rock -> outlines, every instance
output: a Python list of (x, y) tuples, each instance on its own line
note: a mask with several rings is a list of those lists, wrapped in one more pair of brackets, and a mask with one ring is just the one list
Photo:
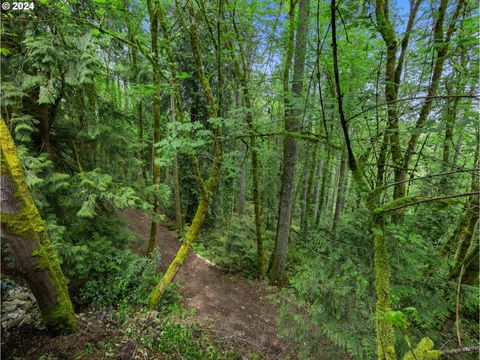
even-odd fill
[[(2, 290), (1, 322), (1, 326), (5, 331), (3, 335), (8, 336), (8, 330), (14, 327), (33, 323), (35, 318), (38, 317), (39, 313), (38, 307), (36, 306), (35, 299), (31, 293), (27, 288), (16, 285), (15, 287), (9, 286)], [(2, 279), (2, 285), (4, 280)]]
[(25, 316), (25, 311), (21, 310), (23, 309), (18, 309), (17, 311), (11, 312), (5, 315), (6, 319), (14, 319), (23, 318), (21, 317)]
[(7, 304), (7, 302), (3, 302), (2, 304), (2, 308), (1, 310), (2, 314), (7, 313), (14, 311), (17, 307), (16, 305), (12, 304)]
[(2, 313), (3, 311), (4, 313), (3, 308), (6, 307), (11, 307), (15, 308), (18, 307), (22, 307), (26, 305), (27, 303), (28, 302), (18, 299), (15, 299), (11, 300), (2, 302)]
[(22, 318), (22, 319), (20, 323), (17, 325), (20, 326), (30, 324), (33, 322), (33, 317), (31, 315), (27, 314)]
[[(22, 318), (15, 318), (17, 319), (13, 319), (6, 321), (5, 329), (8, 330), (18, 325), (22, 320)], [(3, 327), (3, 324), (2, 325)]]
[(30, 301), (34, 301), (34, 298), (30, 293), (26, 292), (20, 292), (16, 294), (15, 294), (12, 296), (11, 297), (12, 299), (17, 300)]

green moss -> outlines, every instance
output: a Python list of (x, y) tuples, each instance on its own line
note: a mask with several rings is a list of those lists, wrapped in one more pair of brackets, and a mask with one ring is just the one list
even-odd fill
[(373, 210), (374, 215), (378, 215), (382, 213), (408, 204), (412, 202), (418, 201), (424, 199), (423, 197), (417, 196), (410, 196), (406, 197), (403, 197), (395, 200), (386, 205), (382, 208), (383, 207), (378, 207)]
[(377, 0), (375, 8), (376, 12), (376, 16), (378, 28), (388, 48), (395, 49), (397, 42), (394, 29), (390, 21), (389, 20), (387, 11), (388, 11), (385, 1), (381, 0)]
[[(154, 288), (149, 297), (149, 307), (155, 307), (162, 296), (165, 292), (167, 287), (173, 279), (185, 260), (193, 244), (197, 237), (206, 215), (211, 197), (207, 196), (202, 198), (199, 204), (195, 215), (193, 221), (184, 237), (183, 242), (175, 257), (168, 268), (161, 280)], [(207, 195), (211, 192), (214, 182), (207, 187)], [(215, 172), (216, 176), (219, 175)]]
[(377, 298), (376, 309), (376, 323), (378, 360), (396, 360), (394, 341), (394, 334), (392, 325), (385, 316), (391, 310), (390, 305), (390, 269), (389, 265), (385, 231), (382, 217), (375, 217), (373, 223), (372, 229), (374, 234), (374, 259), (376, 276), (375, 279), (375, 286)]
[(433, 341), (428, 338), (423, 338), (417, 345), (417, 347), (413, 350), (408, 352), (403, 358), (403, 360), (436, 360), (442, 356), (441, 352), (433, 349)]
[(32, 256), (37, 257), (37, 269), (48, 271), (50, 279), (56, 295), (56, 305), (46, 309), (41, 309), (43, 318), (49, 330), (56, 334), (75, 331), (74, 311), (69, 297), (65, 279), (63, 274), (55, 251), (49, 239), (45, 224), (40, 215), (26, 186), (14, 142), (3, 119), (0, 119), (0, 135), (2, 139), (1, 146), (1, 161), (2, 171), (11, 177), (12, 183), (16, 190), (15, 196), (22, 208), (15, 214), (2, 214), (1, 221), (2, 226), (11, 234), (27, 241), (33, 239), (35, 247)]

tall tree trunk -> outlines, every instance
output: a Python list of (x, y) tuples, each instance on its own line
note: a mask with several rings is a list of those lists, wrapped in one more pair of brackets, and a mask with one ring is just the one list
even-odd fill
[(346, 161), (344, 152), (342, 152), (341, 157), (339, 175), (339, 180), (338, 191), (336, 201), (335, 210), (332, 227), (332, 232), (335, 232), (337, 225), (344, 207), (345, 199), (345, 195), (347, 179), (346, 172)]
[[(466, 260), (470, 261), (469, 251), (472, 245), (472, 241), (475, 241), (478, 247), (478, 239), (474, 237), (480, 214), (480, 197), (478, 194), (479, 187), (478, 176), (478, 171), (472, 172), (472, 183), (471, 188), (472, 192), (477, 192), (477, 195), (471, 195), (466, 203), (464, 212), (456, 229), (445, 246), (443, 248), (443, 253), (449, 256), (455, 254), (455, 262), (450, 272), (450, 279), (456, 279), (460, 275), (462, 266), (466, 266)], [(478, 170), (480, 151), (480, 129), (477, 132), (477, 144), (473, 168)]]
[[(289, 13), (290, 27), (289, 42), (285, 64), (284, 77), (285, 129), (287, 131), (297, 131), (299, 127), (299, 118), (303, 112), (302, 111), (303, 106), (298, 106), (302, 101), (304, 78), (305, 59), (308, 29), (309, 7), (309, 0), (299, 0), (298, 25), (295, 41), (295, 56), (293, 68), (292, 89), (291, 93), (294, 96), (293, 103), (290, 98), (289, 85), (289, 80), (290, 66), (293, 54), (294, 20), (295, 0), (291, 0)], [(281, 181), (281, 186), (277, 230), (274, 253), (272, 254), (272, 258), (270, 270), (270, 278), (272, 282), (277, 282), (283, 280), (285, 273), (285, 266), (290, 228), (290, 222), (293, 205), (292, 205), (294, 185), (295, 171), (298, 154), (298, 146), (295, 139), (291, 136), (287, 135), (284, 139), (284, 166)]]
[[(460, 97), (456, 97), (447, 99), (445, 116), (445, 130), (443, 142), (443, 155), (442, 172), (448, 172), (452, 165), (450, 153), (451, 147), (453, 143), (453, 134), (458, 111), (458, 106), (460, 102)], [(452, 88), (448, 82), (445, 86), (447, 91), (447, 95), (454, 95), (463, 93), (465, 89), (465, 83), (461, 79), (462, 72), (466, 71), (467, 60), (464, 48), (461, 45), (461, 51), (459, 64), (460, 70), (454, 70), (452, 73), (451, 80), (458, 83)], [(440, 188), (446, 193), (450, 192), (450, 186), (449, 177), (445, 176), (440, 180)]]
[(47, 229), (29, 192), (26, 185), (14, 142), (3, 119), (0, 119), (1, 155), (1, 164), (2, 172), (0, 177), (1, 189), (0, 195), (2, 232), (9, 243), (19, 269), (27, 282), (35, 297), (41, 311), (42, 317), (49, 331), (55, 334), (60, 334), (74, 331), (76, 327), (74, 317), (73, 307), (69, 297), (65, 279), (63, 274), (54, 248), (49, 239)]
[(49, 108), (48, 104), (39, 104), (40, 122), (40, 132), (41, 150), (47, 153), (49, 158), (53, 160), (53, 152), (51, 147), (50, 132), (50, 125)]
[[(209, 176), (205, 183), (199, 175), (197, 179), (201, 194), (200, 200), (194, 217), (191, 224), (184, 237), (181, 245), (175, 257), (170, 264), (161, 280), (152, 291), (149, 297), (149, 304), (152, 308), (157, 305), (160, 299), (184, 262), (193, 243), (196, 239), (206, 216), (213, 194), (214, 189), (219, 179), (222, 160), (223, 149), (222, 132), (220, 126), (215, 129), (214, 152), (215, 150), (213, 161), (210, 167)], [(187, 9), (190, 19), (190, 26), (188, 30), (190, 36), (192, 52), (197, 74), (204, 91), (206, 97), (210, 118), (218, 118), (218, 104), (215, 100), (210, 83), (204, 72), (200, 51), (197, 26), (193, 7), (191, 3), (187, 3)], [(162, 19), (163, 10), (160, 5), (158, 9), (161, 19), (161, 23), (166, 24)], [(218, 0), (218, 6), (223, 8), (223, 0)], [(175, 92), (179, 100), (181, 100), (180, 93)], [(174, 62), (173, 62), (170, 70), (175, 69)], [(220, 45), (217, 51), (221, 51)]]
[(153, 128), (154, 133), (153, 138), (152, 162), (153, 170), (153, 183), (155, 191), (153, 197), (153, 209), (151, 225), (147, 251), (147, 255), (150, 255), (154, 250), (158, 225), (158, 221), (160, 206), (159, 200), (160, 182), (160, 166), (157, 162), (157, 151), (154, 146), (160, 141), (161, 106), (161, 91), (160, 87), (161, 77), (159, 65), (158, 32), (158, 12), (156, 6), (156, 1), (153, 5), (151, 0), (147, 0), (148, 9), (150, 20), (150, 28), (151, 46), (153, 57), (152, 69), (154, 86), (153, 103), (153, 117), (154, 121)]
[(347, 121), (343, 109), (343, 96), (340, 84), (340, 78), (338, 66), (338, 57), (336, 27), (336, 1), (332, 0), (330, 8), (332, 27), (331, 35), (332, 41), (333, 68), (334, 70), (338, 110), (342, 129), (344, 136), (348, 158), (348, 164), (359, 191), (362, 195), (369, 210), (372, 220), (372, 231), (374, 238), (375, 289), (377, 298), (376, 307), (376, 328), (377, 356), (379, 360), (396, 360), (394, 332), (392, 324), (385, 315), (391, 310), (390, 291), (390, 271), (387, 242), (386, 231), (384, 223), (384, 214), (375, 212), (378, 201), (376, 197), (376, 191), (372, 192), (365, 178), (361, 168), (357, 163), (351, 144)]
[(314, 208), (311, 206), (314, 201), (315, 195), (315, 185), (316, 181), (315, 180), (316, 176), (318, 177), (317, 173), (319, 164), (318, 163), (317, 155), (319, 146), (316, 142), (313, 149), (312, 158), (310, 169), (307, 186), (306, 205), (306, 222), (302, 228), (305, 230), (305, 225), (309, 226), (308, 225), (312, 223), (312, 213), (314, 212)]
[[(402, 165), (402, 158), (400, 146), (400, 138), (399, 134), (397, 101), (402, 72), (410, 37), (420, 5), (423, 0), (415, 0), (410, 3), (410, 11), (405, 33), (401, 41), (400, 54), (397, 61), (398, 41), (397, 41), (394, 27), (389, 17), (389, 9), (388, 0), (376, 0), (375, 9), (378, 29), (383, 38), (387, 48), (387, 57), (385, 75), (385, 95), (387, 106), (387, 112), (388, 120), (381, 147), (377, 164), (377, 187), (383, 183), (387, 156), (388, 152), (387, 149), (390, 145), (393, 163), (396, 169), (400, 169)], [(401, 189), (398, 185), (394, 190), (394, 199), (401, 197)], [(395, 171), (396, 180), (399, 175), (399, 171)]]
[(319, 206), (320, 193), (321, 183), (321, 176), (323, 168), (323, 162), (320, 158), (317, 162), (315, 177), (314, 197), (314, 201), (312, 203), (312, 208), (310, 211), (312, 222), (316, 222), (317, 215)]
[(242, 155), (243, 155), (241, 160), (242, 162), (242, 166), (240, 170), (239, 183), (238, 199), (236, 208), (236, 212), (240, 215), (244, 215), (245, 208), (246, 188), (246, 169), (247, 165), (245, 160), (246, 156), (247, 148), (243, 142), (241, 142)]
[(306, 216), (307, 203), (308, 189), (308, 182), (309, 176), (306, 175), (310, 173), (309, 168), (310, 163), (315, 164), (315, 159), (310, 159), (308, 152), (306, 155), (306, 160), (305, 165), (303, 169), (299, 183), (299, 191), (301, 187), (300, 210), (300, 225), (302, 230), (305, 226)]
[[(183, 229), (183, 221), (181, 205), (181, 197), (179, 175), (177, 154), (175, 154), (173, 158), (173, 182), (175, 201), (175, 211), (176, 227), (179, 234)], [(173, 93), (171, 96), (171, 121), (175, 122), (177, 117), (175, 113), (176, 113), (175, 97)]]
[[(146, 160), (144, 145), (143, 111), (142, 100), (138, 100), (135, 106), (135, 110), (137, 121), (137, 127), (138, 141), (140, 149), (137, 156), (141, 163), (141, 170), (142, 176), (146, 185), (148, 181), (147, 174), (147, 169), (148, 163)], [(131, 61), (133, 69), (133, 81), (137, 83), (139, 72), (138, 63), (137, 50), (134, 46), (130, 46)], [(128, 30), (129, 34), (129, 38), (132, 43), (134, 39), (131, 29), (130, 21), (129, 23)]]
[(427, 91), (427, 96), (423, 104), (415, 126), (415, 130), (411, 136), (403, 158), (403, 164), (396, 171), (395, 180), (397, 184), (394, 191), (395, 195), (395, 199), (401, 198), (405, 196), (405, 183), (407, 172), (410, 162), (416, 151), (416, 146), (422, 130), (427, 120), (430, 113), (433, 101), (437, 94), (437, 90), (439, 85), (446, 57), (448, 53), (451, 38), (456, 28), (456, 23), (462, 8), (466, 0), (458, 0), (456, 6), (452, 19), (446, 34), (444, 34), (444, 26), (445, 16), (448, 5), (448, 0), (441, 0), (436, 17), (434, 32), (434, 47), (437, 55), (433, 70), (431, 81)]
[(317, 215), (315, 216), (315, 222), (317, 226), (320, 222), (321, 216), (325, 209), (325, 205), (326, 195), (331, 174), (330, 173), (331, 151), (331, 147), (327, 147), (327, 153), (325, 163), (323, 167), (321, 186), (317, 211)]
[[(257, 261), (258, 273), (261, 278), (264, 274), (264, 251), (262, 231), (261, 203), (259, 185), (258, 156), (257, 143), (255, 133), (255, 128), (253, 120), (253, 104), (247, 78), (248, 78), (249, 67), (245, 59), (243, 42), (241, 41), (240, 34), (237, 27), (235, 19), (233, 19), (233, 25), (239, 49), (239, 54), (240, 64), (236, 56), (234, 59), (235, 68), (241, 84), (243, 97), (247, 111), (246, 116), (246, 120), (249, 132), (249, 140), (251, 155), (252, 167), (251, 171), (253, 192), (253, 197), (255, 217), (256, 240), (257, 246)], [(225, 42), (233, 54), (234, 53), (232, 45), (230, 41)]]
[(333, 182), (333, 186), (331, 194), (331, 197), (329, 194), (327, 204), (327, 208), (329, 215), (334, 213), (335, 209), (335, 201), (339, 184), (340, 172), (340, 164), (338, 164), (335, 168), (335, 174)]

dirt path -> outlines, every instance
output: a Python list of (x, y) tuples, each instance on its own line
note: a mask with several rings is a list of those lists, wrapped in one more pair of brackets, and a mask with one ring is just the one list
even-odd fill
[[(285, 343), (277, 337), (275, 326), (277, 311), (268, 299), (264, 283), (233, 277), (223, 272), (215, 266), (191, 252), (174, 280), (178, 285), (183, 298), (184, 305), (188, 308), (195, 308), (197, 317), (202, 320), (212, 322), (218, 331), (224, 333), (225, 337), (234, 337), (237, 343), (244, 342), (246, 348), (266, 354), (270, 354), (274, 358), (280, 358), (281, 353), (285, 353), (287, 347)], [(164, 271), (175, 255), (180, 245), (179, 239), (165, 227), (159, 226), (155, 245), (161, 249), (161, 270)], [(150, 220), (144, 213), (134, 210), (128, 210), (126, 214), (129, 225), (133, 232), (147, 239), (150, 229)], [(138, 250), (145, 251), (147, 245), (145, 240)]]

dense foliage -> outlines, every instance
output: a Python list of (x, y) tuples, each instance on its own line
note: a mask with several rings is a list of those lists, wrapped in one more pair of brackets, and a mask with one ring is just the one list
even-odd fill
[[(279, 311), (278, 332), (294, 344), (299, 359), (338, 358), (342, 353), (360, 359), (410, 359), (417, 344), (441, 350), (478, 345), (479, 198), (478, 45), (478, 3), (469, 0), (397, 1), (250, 1), (78, 0), (72, 1), (40, 0), (31, 11), (2, 11), (1, 114), (15, 141), (27, 183), (57, 252), (75, 306), (115, 307), (127, 321), (133, 309), (149, 307), (164, 308), (178, 302), (177, 293), (168, 286), (191, 248), (232, 275), (270, 280)], [(222, 351), (204, 347), (188, 327), (167, 323), (161, 337), (147, 335), (165, 355), (177, 350), (188, 359), (229, 358)], [(153, 251), (159, 221), (169, 221), (184, 241), (177, 255), (165, 273), (157, 273), (163, 249)], [(127, 229), (124, 208), (146, 211), (151, 221), (150, 239), (139, 239)], [(146, 240), (147, 257), (131, 253), (134, 244)], [(6, 265), (15, 264), (7, 243), (1, 241)], [(424, 359), (439, 355), (432, 350)]]

